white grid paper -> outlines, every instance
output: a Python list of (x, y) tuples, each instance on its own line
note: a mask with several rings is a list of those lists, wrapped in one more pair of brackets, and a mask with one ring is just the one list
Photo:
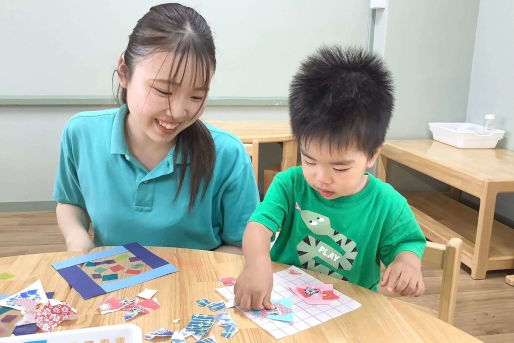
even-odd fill
[[(335, 289), (332, 291), (340, 297), (329, 304), (317, 305), (311, 305), (306, 303), (289, 289), (289, 285), (316, 285), (324, 283), (294, 266), (273, 274), (274, 285), (271, 296), (272, 300), (288, 297), (292, 298), (293, 308), (293, 322), (291, 323), (277, 321), (265, 318), (260, 318), (260, 314), (255, 315), (252, 311), (242, 311), (245, 315), (268, 332), (277, 339), (287, 336), (295, 334), (301, 331), (317, 325), (359, 308), (361, 304), (354, 300), (346, 296)], [(234, 300), (233, 286), (215, 289), (228, 300)], [(301, 274), (295, 275), (289, 273), (289, 269)]]

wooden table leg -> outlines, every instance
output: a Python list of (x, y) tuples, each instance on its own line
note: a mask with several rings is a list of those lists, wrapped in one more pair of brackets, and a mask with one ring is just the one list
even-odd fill
[(283, 142), (283, 152), (281, 166), (281, 170), (285, 170), (289, 168), (297, 165), (298, 144), (296, 140), (290, 140), (292, 141), (287, 141)]
[(388, 158), (383, 155), (380, 155), (378, 159), (377, 174), (377, 176), (381, 181), (386, 182), (387, 178), (387, 172), (388, 162)]
[(471, 270), (471, 277), (474, 279), (484, 279), (486, 275), (488, 264), (490, 244), (495, 208), (497, 193), (486, 186), (485, 195), (480, 197), (480, 205), (478, 218), (476, 238)]

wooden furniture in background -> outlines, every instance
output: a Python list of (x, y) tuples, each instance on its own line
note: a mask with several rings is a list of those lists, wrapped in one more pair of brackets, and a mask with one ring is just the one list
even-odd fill
[(285, 120), (207, 120), (206, 122), (216, 127), (232, 133), (238, 137), (245, 145), (248, 152), (252, 158), (252, 163), (254, 170), (256, 180), (258, 183), (259, 165), (259, 145), (265, 143), (282, 143), (282, 156), (280, 170), (284, 170), (296, 165), (297, 161), (297, 152), (298, 148), (297, 143), (292, 133), (290, 126), (289, 121)]
[[(384, 144), (379, 160), (377, 177), (386, 182), (388, 162), (392, 160), (443, 182), (454, 188), (452, 197), (442, 193), (418, 193), (406, 195), (412, 209), (427, 238), (435, 242), (444, 243), (454, 236), (463, 240), (462, 262), (471, 268), (471, 276), (475, 279), (484, 279), (488, 270), (514, 269), (514, 231), (513, 229), (493, 219), (497, 193), (514, 192), (514, 152), (500, 149), (461, 149), (431, 140), (391, 140)], [(480, 199), (480, 207), (478, 212), (454, 199), (459, 197), (459, 189)]]
[[(49, 264), (77, 254), (66, 253), (42, 254), (0, 258), (0, 270), (14, 274), (14, 278), (0, 282), (0, 294), (15, 292), (39, 278), (47, 291), (57, 290), (56, 299), (64, 300), (78, 310), (79, 317), (77, 321), (64, 321), (59, 329), (71, 329), (124, 323), (123, 315), (119, 312), (103, 315), (98, 312), (98, 303), (111, 296), (132, 299), (145, 288), (158, 289), (156, 296), (162, 307), (155, 312), (137, 317), (130, 322), (141, 327), (144, 333), (163, 327), (173, 330), (185, 327), (194, 313), (203, 313), (214, 314), (210, 309), (197, 307), (195, 300), (205, 297), (211, 300), (223, 299), (214, 289), (220, 286), (219, 278), (227, 276), (238, 276), (242, 269), (244, 261), (242, 256), (207, 251), (172, 248), (159, 248), (151, 247), (151, 251), (176, 266), (179, 272), (146, 282), (142, 284), (86, 300), (82, 299)], [(404, 342), (432, 341), (437, 342), (479, 342), (475, 338), (458, 329), (403, 302), (397, 301), (355, 285), (313, 272), (307, 272), (324, 282), (334, 284), (334, 288), (361, 303), (361, 308), (309, 329), (281, 339), (280, 342), (333, 342), (358, 340), (362, 342), (391, 341)], [(271, 342), (275, 339), (236, 309), (228, 309), (232, 317), (237, 322), (239, 331), (229, 342)], [(215, 325), (209, 332), (219, 338), (223, 328)], [(273, 263), (274, 271), (282, 270), (286, 265)], [(182, 318), (178, 324), (172, 324), (175, 318)]]
[(439, 305), (438, 318), (453, 325), (455, 312), (457, 289), (457, 283), (461, 262), (461, 250), (462, 240), (458, 238), (453, 238), (448, 241), (446, 245), (433, 242), (428, 242), (422, 259), (422, 266), (427, 267), (438, 268), (443, 270)]

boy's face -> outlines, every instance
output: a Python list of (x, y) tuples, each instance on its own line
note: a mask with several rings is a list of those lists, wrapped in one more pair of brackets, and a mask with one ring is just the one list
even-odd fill
[(335, 199), (342, 196), (347, 196), (355, 194), (364, 188), (367, 182), (367, 177), (365, 174), (366, 168), (370, 168), (374, 163), (378, 155), (378, 151), (371, 159), (366, 154), (354, 148), (349, 147), (341, 150), (336, 147), (332, 146), (332, 149), (327, 141), (311, 140), (308, 144), (302, 143), (301, 150), (302, 170), (307, 183), (323, 197), (327, 199)]

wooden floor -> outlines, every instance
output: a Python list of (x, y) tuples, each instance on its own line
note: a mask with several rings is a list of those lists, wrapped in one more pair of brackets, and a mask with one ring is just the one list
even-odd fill
[[(513, 274), (513, 271), (489, 272), (486, 280), (472, 280), (469, 271), (463, 268), (460, 273), (456, 309), (455, 326), (486, 342), (514, 342), (514, 287), (507, 285), (504, 281), (506, 274)], [(0, 213), (0, 257), (5, 256), (58, 251), (65, 251), (64, 241), (56, 225), (55, 213), (50, 211), (43, 212), (30, 212)], [(437, 270), (425, 270), (424, 274), (427, 291), (424, 296), (417, 298), (403, 298), (401, 299), (431, 309), (435, 314), (438, 304), (441, 279), (441, 272)]]

